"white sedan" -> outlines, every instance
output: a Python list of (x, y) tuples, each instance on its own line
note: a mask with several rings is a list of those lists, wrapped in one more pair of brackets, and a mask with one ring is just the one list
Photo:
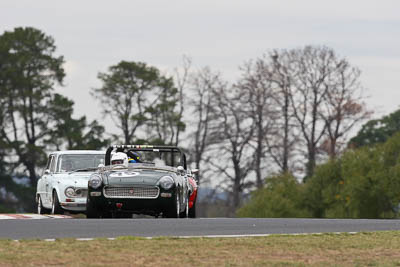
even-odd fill
[(50, 153), (46, 167), (42, 176), (38, 181), (36, 194), (37, 210), (38, 214), (44, 214), (48, 213), (55, 214), (62, 214), (66, 211), (78, 213), (86, 211), (86, 205), (88, 185), (88, 181), (91, 174), (96, 171), (99, 164), (104, 164), (104, 160), (105, 152), (101, 151), (85, 150), (71, 150), (69, 151), (59, 151)]

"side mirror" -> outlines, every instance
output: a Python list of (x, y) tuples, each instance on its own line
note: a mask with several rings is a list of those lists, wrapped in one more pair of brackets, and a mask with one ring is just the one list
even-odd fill
[(199, 169), (193, 169), (191, 170), (193, 174), (198, 174), (199, 173)]
[(45, 176), (46, 175), (50, 174), (50, 170), (48, 169), (47, 168), (44, 172)]

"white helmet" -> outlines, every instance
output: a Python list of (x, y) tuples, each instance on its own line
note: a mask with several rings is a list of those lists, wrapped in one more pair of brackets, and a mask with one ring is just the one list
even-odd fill
[(116, 152), (116, 153), (112, 155), (111, 161), (111, 165), (121, 164), (127, 167), (128, 167), (128, 158), (126, 154), (122, 152)]

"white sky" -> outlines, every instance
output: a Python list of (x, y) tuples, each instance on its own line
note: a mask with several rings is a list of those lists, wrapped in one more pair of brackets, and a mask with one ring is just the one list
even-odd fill
[(334, 49), (340, 56), (348, 58), (351, 63), (362, 70), (361, 80), (370, 97), (367, 102), (376, 113), (376, 118), (400, 108), (400, 0), (336, 0), (332, 1), (314, 0), (293, 1), (219, 0), (149, 0), (143, 1), (129, 0), (100, 1), (86, 0), (82, 1), (26, 0), (0, 0), (0, 33), (21, 26), (31, 26), (41, 30), (55, 39), (58, 54), (64, 56), (66, 73), (65, 86), (57, 90), (75, 101), (75, 116), (86, 115), (89, 120), (98, 119), (105, 125), (108, 132), (113, 132), (114, 126), (110, 120), (104, 121), (98, 104), (89, 94), (91, 88), (101, 86), (96, 76), (99, 71), (104, 72), (109, 66), (117, 64), (120, 60), (142, 61), (166, 71), (171, 71), (180, 64), (183, 53), (193, 59), (195, 67), (208, 66), (223, 73), (226, 79), (233, 81), (238, 77), (238, 68), (243, 62), (260, 56), (270, 49), (294, 48), (306, 45), (326, 45)]

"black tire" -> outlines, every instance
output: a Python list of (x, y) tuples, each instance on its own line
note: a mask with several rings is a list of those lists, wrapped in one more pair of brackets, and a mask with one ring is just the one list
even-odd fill
[(192, 208), (189, 209), (189, 218), (196, 218), (196, 202), (194, 202)]
[(169, 218), (179, 218), (180, 216), (180, 201), (179, 194), (178, 190), (175, 194), (175, 202), (172, 208), (170, 208), (167, 212), (166, 217)]
[(53, 201), (52, 205), (51, 214), (64, 214), (64, 210), (61, 207), (59, 201), (58, 196), (56, 191), (53, 191)]
[(188, 195), (186, 201), (185, 210), (181, 213), (180, 214), (180, 218), (188, 218), (189, 216), (189, 197)]
[(91, 202), (89, 198), (87, 198), (86, 211), (86, 217), (89, 219), (96, 218), (100, 218), (100, 213), (94, 208), (92, 203)]
[(50, 212), (50, 210), (46, 208), (44, 208), (41, 200), (41, 196), (40, 195), (38, 196), (37, 205), (38, 203), (37, 208), (37, 213), (40, 214), (49, 214)]

